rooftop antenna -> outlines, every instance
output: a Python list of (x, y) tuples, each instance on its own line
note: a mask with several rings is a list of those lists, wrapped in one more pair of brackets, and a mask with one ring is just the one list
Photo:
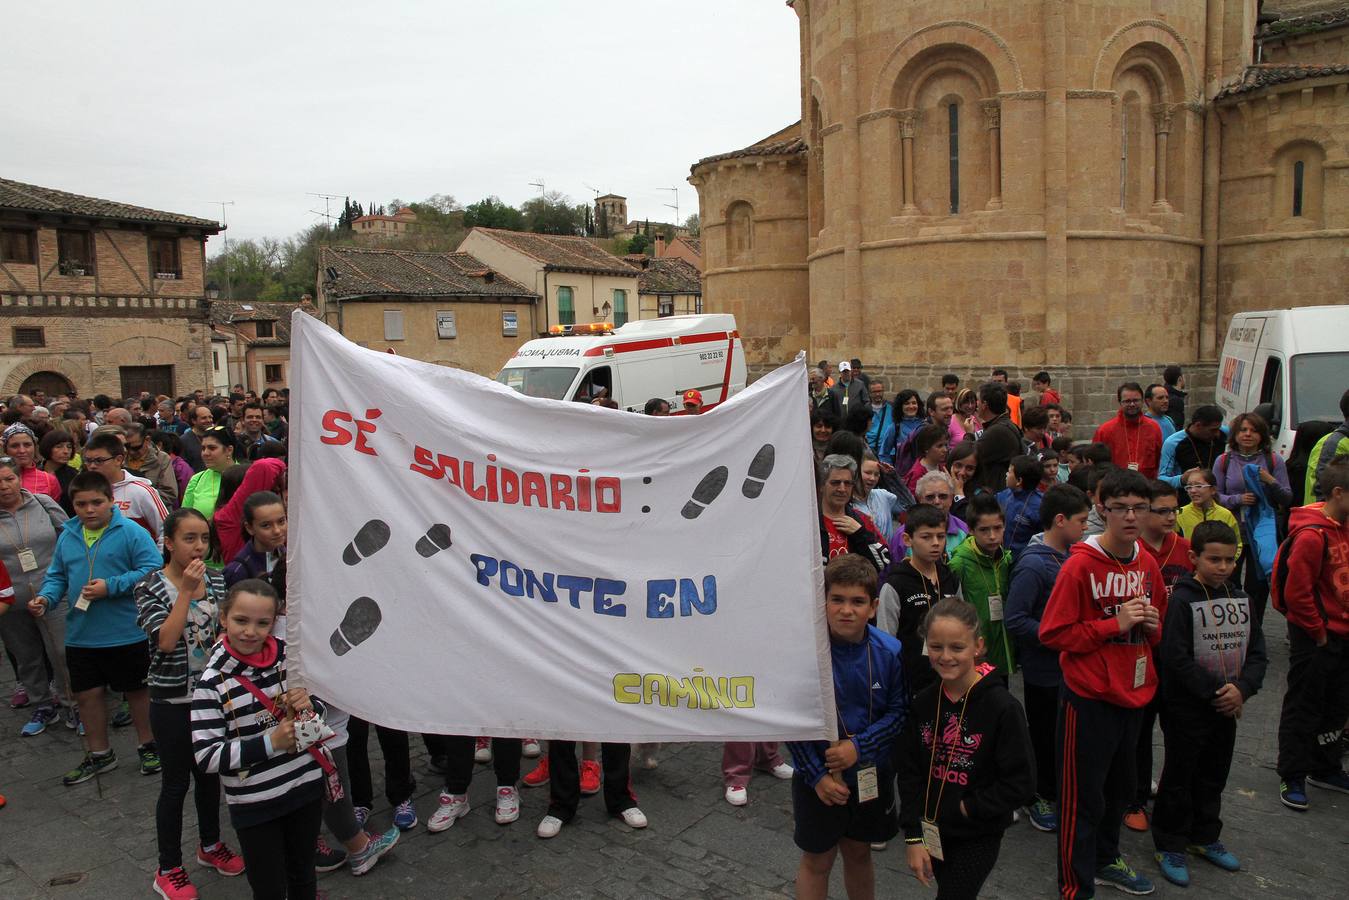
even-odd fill
[(322, 215), (328, 221), (332, 221), (333, 217), (330, 214), (330, 205), (332, 200), (341, 199), (344, 195), (331, 195), (323, 193), (307, 192), (306, 195), (325, 199), (325, 209), (323, 213), (319, 213), (315, 210), (309, 211), (316, 215)]
[(678, 187), (659, 188), (659, 190), (672, 192), (674, 204), (664, 204), (665, 207), (675, 210), (675, 228), (682, 226), (682, 219), (680, 218), (679, 197)]
[(232, 300), (232, 289), (231, 268), (226, 217), (226, 211), (225, 207), (235, 205), (235, 201), (204, 201), (208, 204), (221, 206), (221, 231), (224, 243), (226, 289), (227, 299)]
[(586, 189), (590, 190), (595, 193), (596, 197), (595, 196), (596, 202), (600, 195), (600, 190), (592, 186), (587, 183), (583, 183)]
[(528, 186), (537, 187), (540, 191), (541, 198), (546, 192), (544, 179), (540, 178), (538, 182), (530, 182)]

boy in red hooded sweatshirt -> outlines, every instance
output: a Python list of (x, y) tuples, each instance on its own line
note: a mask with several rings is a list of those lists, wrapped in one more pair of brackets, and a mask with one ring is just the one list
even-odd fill
[(1293, 810), (1304, 811), (1309, 807), (1305, 784), (1349, 794), (1349, 778), (1341, 767), (1341, 740), (1349, 708), (1349, 457), (1341, 456), (1325, 467), (1318, 481), (1318, 490), (1326, 501), (1294, 509), (1290, 516), (1290, 533), (1277, 555), (1272, 586), (1275, 606), (1286, 615), (1290, 649), (1287, 687), (1280, 716), (1277, 770), (1281, 778), (1280, 801)]
[(1111, 885), (1136, 896), (1155, 890), (1151, 882), (1129, 866), (1120, 855), (1119, 838), (1124, 809), (1135, 793), (1137, 741), (1146, 706), (1155, 695), (1158, 680), (1150, 647), (1159, 644), (1167, 600), (1166, 586), (1156, 559), (1139, 545), (1140, 520), (1150, 512), (1151, 490), (1147, 480), (1136, 471), (1116, 470), (1100, 480), (1097, 503), (1105, 522), (1105, 532), (1074, 545), (1058, 576), (1042, 617), (1039, 634), (1042, 645), (1059, 650), (1064, 682), (1057, 729), (1061, 770), (1058, 879), (1062, 899), (1093, 897), (1095, 884)]

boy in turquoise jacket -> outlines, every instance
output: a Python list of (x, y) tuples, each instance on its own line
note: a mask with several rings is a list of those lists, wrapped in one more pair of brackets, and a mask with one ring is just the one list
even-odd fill
[(140, 771), (145, 775), (158, 773), (160, 765), (149, 724), (149, 698), (146, 682), (149, 660), (148, 639), (137, 623), (137, 611), (132, 592), (134, 584), (163, 565), (162, 556), (146, 530), (123, 516), (113, 503), (112, 486), (102, 474), (86, 469), (72, 479), (69, 488), (76, 515), (62, 526), (50, 566), (29, 611), (39, 616), (59, 602), (70, 603), (66, 628), (67, 665), (70, 683), (88, 739), (88, 752), (81, 764), (62, 778), (67, 787), (81, 783), (117, 766), (116, 757), (109, 745), (105, 687), (126, 695), (139, 739)]

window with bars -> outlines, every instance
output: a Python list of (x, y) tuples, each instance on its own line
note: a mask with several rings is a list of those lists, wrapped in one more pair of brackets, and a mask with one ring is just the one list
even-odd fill
[(45, 347), (45, 331), (43, 327), (33, 326), (15, 326), (12, 330), (12, 341), (14, 348), (40, 348)]

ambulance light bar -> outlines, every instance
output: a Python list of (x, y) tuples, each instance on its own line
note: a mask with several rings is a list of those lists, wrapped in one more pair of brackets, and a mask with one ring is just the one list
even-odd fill
[(613, 333), (613, 323), (603, 322), (569, 325), (554, 325), (549, 328), (549, 333), (555, 336), (600, 335)]

